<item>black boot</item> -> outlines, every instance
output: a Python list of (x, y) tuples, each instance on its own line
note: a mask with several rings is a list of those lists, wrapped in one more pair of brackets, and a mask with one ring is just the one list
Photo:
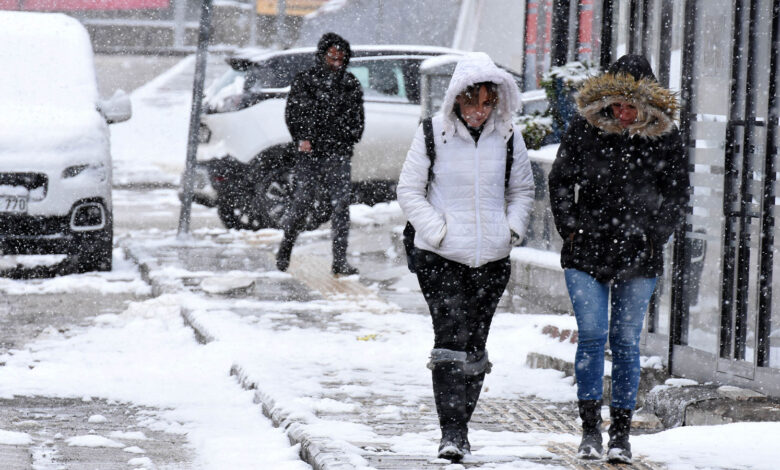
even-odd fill
[(578, 451), (578, 457), (582, 459), (601, 459), (603, 450), (601, 428), (602, 421), (601, 414), (602, 400), (578, 400), (578, 407), (583, 429), (582, 438)]
[(460, 442), (461, 440), (461, 430), (454, 427), (446, 427), (442, 429), (442, 436), (438, 450), (438, 458), (448, 459), (452, 462), (456, 463), (461, 461), (465, 454)]
[(285, 234), (278, 250), (276, 257), (276, 266), (279, 271), (285, 272), (289, 266), (291, 254), (295, 241), (295, 237), (288, 236), (285, 232)]
[[(466, 375), (465, 387), (466, 401), (466, 412), (465, 419), (466, 423), (470, 422), (471, 417), (473, 414), (479, 398), (485, 377), (485, 373), (484, 372), (472, 376)], [(461, 447), (466, 455), (472, 454), (471, 453), (470, 443), (468, 439), (468, 430), (467, 425), (463, 429), (460, 437)]]
[(458, 462), (464, 457), (463, 440), (466, 434), (467, 418), (465, 377), (463, 372), (462, 363), (453, 361), (436, 363), (432, 372), (434, 397), (439, 418), (442, 436), (437, 457), (447, 459), (453, 462)]
[(607, 461), (611, 463), (631, 463), (632, 459), (631, 448), (629, 442), (631, 423), (633, 410), (610, 407), (610, 411), (611, 423), (608, 431), (610, 438), (608, 445)]
[(332, 273), (335, 275), (354, 275), (359, 273), (358, 269), (352, 266), (345, 261), (337, 262), (334, 261), (332, 268)]

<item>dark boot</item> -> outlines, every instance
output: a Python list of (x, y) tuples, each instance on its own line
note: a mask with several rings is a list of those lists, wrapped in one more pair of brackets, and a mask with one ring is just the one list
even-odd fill
[(460, 462), (465, 455), (465, 453), (460, 444), (461, 438), (461, 430), (451, 427), (447, 428), (442, 428), (442, 436), (438, 450), (438, 458), (443, 458), (455, 463)]
[(611, 463), (631, 463), (632, 459), (631, 448), (629, 442), (631, 423), (633, 410), (610, 407), (610, 411), (611, 423), (608, 431), (610, 438), (608, 445), (607, 461)]
[[(466, 400), (466, 412), (465, 419), (466, 423), (470, 422), (471, 417), (473, 414), (479, 398), (485, 377), (485, 372), (471, 376), (466, 376), (465, 388)], [(468, 439), (468, 429), (467, 426), (463, 428), (461, 438), (461, 447), (465, 454), (467, 455), (471, 454), (470, 443)]]
[(579, 415), (582, 421), (582, 429), (583, 427), (582, 439), (578, 451), (578, 457), (582, 459), (601, 459), (603, 450), (601, 428), (602, 421), (601, 414), (602, 400), (578, 400)]
[(442, 433), (442, 437), (439, 448), (438, 457), (448, 459), (454, 462), (459, 462), (465, 454), (463, 447), (463, 438), (467, 424), (467, 420), (465, 377), (463, 372), (462, 363), (454, 362), (440, 362), (435, 364), (432, 373), (434, 396)]
[(335, 275), (354, 275), (359, 273), (358, 269), (352, 266), (344, 260), (345, 261), (338, 262), (334, 261), (332, 268), (332, 273)]
[(286, 232), (284, 236), (276, 255), (276, 266), (279, 271), (285, 272), (289, 266), (291, 254), (295, 241), (296, 237), (288, 236)]

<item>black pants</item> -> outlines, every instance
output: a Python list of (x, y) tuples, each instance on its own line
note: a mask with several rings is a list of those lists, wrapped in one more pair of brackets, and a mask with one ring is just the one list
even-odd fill
[(481, 354), (485, 349), (492, 318), (510, 277), (511, 265), (508, 257), (474, 268), (449, 260), (431, 252), (418, 249), (415, 259), (416, 272), (421, 289), (429, 308), (432, 319), (435, 338), (434, 348)]
[(349, 156), (327, 156), (302, 154), (295, 167), (294, 172), (296, 185), (295, 196), (290, 207), (281, 224), (285, 232), (285, 239), (292, 244), (302, 230), (303, 220), (314, 205), (314, 198), (323, 193), (328, 194), (332, 208), (332, 216), (331, 220), (333, 244), (333, 260), (334, 264), (346, 262), (346, 256), (350, 222), (349, 213), (349, 208), (351, 196), (351, 162)]

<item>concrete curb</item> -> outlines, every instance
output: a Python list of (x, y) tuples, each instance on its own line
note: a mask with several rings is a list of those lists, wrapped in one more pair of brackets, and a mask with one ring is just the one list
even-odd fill
[[(665, 369), (642, 368), (641, 371), (639, 388), (637, 396), (637, 408), (642, 408), (646, 406), (648, 398), (652, 390), (659, 386), (663, 385), (669, 377)], [(558, 358), (548, 355), (534, 352), (530, 352), (527, 357), (526, 364), (531, 368), (536, 368), (551, 369), (561, 371), (567, 376), (574, 376), (575, 369), (573, 362)], [(603, 398), (605, 405), (609, 402), (611, 395), (611, 376), (604, 376), (604, 383)], [(660, 410), (658, 407), (652, 407), (647, 411), (654, 412), (664, 425), (668, 422), (663, 413), (659, 414)]]
[(155, 283), (150, 274), (150, 269), (148, 265), (140, 260), (134, 252), (127, 246), (122, 244), (121, 240), (117, 243), (122, 249), (127, 259), (133, 262), (138, 267), (141, 278), (145, 282), (151, 287), (152, 293), (152, 297), (158, 297), (161, 293), (159, 290), (160, 286)]
[(755, 422), (780, 420), (780, 403), (752, 390), (729, 386), (719, 386), (712, 384), (696, 385), (661, 386), (653, 389), (647, 396), (647, 408), (659, 417), (667, 428), (682, 426), (701, 425), (719, 425), (742, 421)]
[[(267, 393), (258, 388), (258, 384), (252, 380), (240, 365), (233, 364), (230, 371), (230, 375), (236, 377), (239, 384), (245, 390), (254, 391), (254, 402), (260, 405), (265, 416), (271, 420), (274, 426), (283, 429), (292, 445), (300, 445), (299, 454), (302, 460), (312, 466), (314, 470), (342, 470), (355, 468), (354, 466), (344, 463), (350, 460), (347, 455), (335, 449), (327, 449), (328, 445), (327, 439), (313, 437), (305, 429), (305, 425), (291, 417), (291, 412), (277, 405), (275, 400)], [(181, 315), (186, 325), (190, 327), (201, 344), (207, 344), (217, 339), (203, 326), (199, 323), (190, 310), (182, 310)]]
[(234, 364), (231, 368), (230, 375), (236, 377), (240, 385), (246, 390), (253, 390), (255, 395), (254, 402), (262, 406), (263, 414), (271, 420), (274, 426), (284, 430), (291, 444), (300, 446), (299, 454), (302, 460), (310, 465), (316, 470), (340, 470), (353, 469), (354, 465), (348, 464), (349, 456), (337, 449), (329, 448), (327, 439), (314, 437), (306, 431), (304, 424), (290, 417), (291, 412), (277, 405), (275, 400), (268, 394), (259, 389), (257, 385), (246, 373), (240, 365)]

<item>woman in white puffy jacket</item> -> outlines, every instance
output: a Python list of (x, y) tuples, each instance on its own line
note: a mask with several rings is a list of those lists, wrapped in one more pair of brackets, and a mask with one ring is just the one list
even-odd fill
[[(521, 243), (528, 222), (534, 195), (533, 177), (522, 135), (512, 121), (512, 113), (520, 104), (520, 93), (511, 75), (496, 66), (485, 53), (473, 53), (465, 56), (458, 62), (444, 98), (441, 112), (432, 119), (435, 155), (432, 171), (429, 176), (431, 160), (427, 154), (423, 126), (418, 129), (403, 167), (397, 188), (397, 196), (404, 213), (416, 230), (414, 266), (432, 318), (435, 340), (428, 367), (432, 370), (433, 390), (442, 433), (438, 457), (458, 461), (470, 452), (467, 427), (490, 365), (485, 347), (492, 317), (510, 276), (509, 256), (512, 246)], [(507, 178), (508, 139), (513, 139), (511, 170)]]

